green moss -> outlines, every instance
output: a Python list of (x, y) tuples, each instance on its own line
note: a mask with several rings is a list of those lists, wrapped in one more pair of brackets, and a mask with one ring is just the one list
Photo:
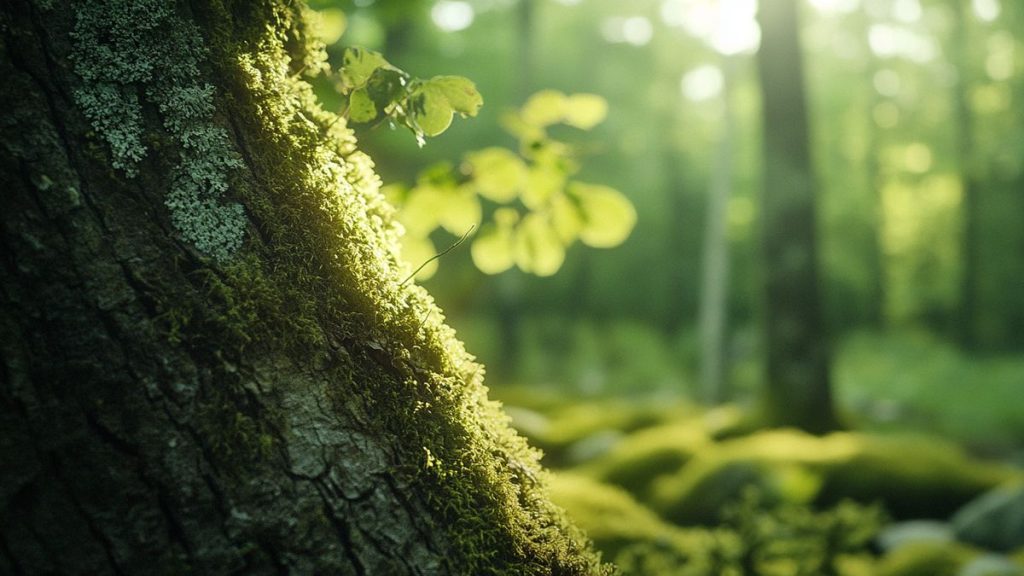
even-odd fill
[(632, 434), (614, 446), (610, 452), (583, 467), (582, 472), (600, 481), (620, 486), (643, 499), (647, 498), (652, 483), (662, 476), (676, 472), (696, 454), (706, 449), (712, 441), (700, 418), (678, 424), (669, 424), (648, 428)]
[(677, 473), (658, 481), (652, 491), (652, 502), (665, 517), (681, 523), (706, 523), (715, 521), (722, 504), (734, 498), (746, 487), (755, 486), (771, 497), (781, 501), (813, 501), (826, 505), (848, 498), (863, 502), (881, 501), (889, 511), (899, 518), (943, 518), (973, 497), (1021, 474), (1009, 467), (975, 460), (967, 457), (954, 445), (939, 439), (916, 436), (883, 436), (840, 432), (819, 438), (796, 430), (773, 430), (722, 442), (695, 457)]
[(978, 551), (969, 547), (955, 543), (919, 543), (900, 548), (887, 555), (878, 565), (877, 571), (878, 576), (956, 576), (964, 565), (978, 555)]
[(571, 518), (583, 528), (601, 551), (619, 567), (623, 576), (648, 574), (683, 575), (739, 574), (734, 571), (716, 569), (728, 565), (742, 547), (736, 535), (726, 531), (706, 531), (684, 530), (663, 521), (621, 489), (577, 475), (562, 473), (553, 476), (550, 483), (551, 497), (558, 504), (566, 509)]

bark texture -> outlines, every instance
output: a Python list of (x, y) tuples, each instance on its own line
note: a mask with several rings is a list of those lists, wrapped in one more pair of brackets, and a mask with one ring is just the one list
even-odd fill
[[(320, 109), (303, 77), (322, 66), (317, 44), (305, 35), (302, 8), (289, 1), (194, 2), (114, 0), (61, 3), (12, 0), (0, 4), (0, 259), (4, 268), (0, 285), (0, 573), (7, 574), (568, 574), (603, 573), (592, 551), (546, 498), (536, 456), (487, 399), (480, 366), (472, 362), (424, 290), (401, 282), (403, 267), (395, 257), (395, 231), (368, 159), (360, 154), (344, 121)], [(199, 235), (231, 239), (230, 214), (242, 215), (242, 244), (202, 242)], [(199, 204), (174, 205), (176, 189)]]

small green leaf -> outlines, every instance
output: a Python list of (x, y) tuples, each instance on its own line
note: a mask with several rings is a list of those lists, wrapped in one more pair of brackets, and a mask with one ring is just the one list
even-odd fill
[(626, 197), (612, 187), (578, 182), (571, 182), (568, 189), (577, 202), (582, 216), (583, 225), (580, 231), (580, 238), (583, 243), (596, 248), (608, 248), (621, 244), (630, 234), (636, 222), (636, 210)]
[(354, 121), (363, 123), (372, 121), (377, 115), (377, 110), (376, 106), (368, 94), (366, 88), (360, 88), (353, 91), (349, 98), (349, 118)]
[(531, 213), (526, 216), (516, 231), (514, 249), (514, 254), (516, 265), (525, 272), (532, 273), (538, 276), (551, 276), (559, 270), (564, 261), (565, 255), (565, 247), (545, 216), (537, 213)]
[(343, 62), (340, 70), (342, 81), (346, 91), (354, 89), (365, 85), (375, 70), (385, 66), (390, 66), (386, 59), (378, 52), (355, 47), (350, 47), (345, 49), (343, 56)]
[(445, 98), (435, 93), (429, 93), (421, 88), (415, 90), (410, 100), (412, 104), (410, 113), (415, 123), (426, 136), (435, 136), (443, 132), (450, 126), (453, 116), (453, 109)]
[(607, 117), (608, 105), (606, 100), (599, 95), (582, 93), (569, 96), (565, 109), (565, 123), (580, 129), (589, 130), (601, 122)]
[(542, 90), (532, 95), (522, 107), (520, 115), (524, 123), (534, 126), (542, 127), (561, 122), (565, 114), (568, 100), (564, 93), (553, 90)]
[(507, 149), (496, 147), (489, 147), (466, 155), (466, 163), (471, 173), (476, 187), (480, 194), (496, 202), (505, 203), (514, 200), (525, 181), (527, 173), (527, 166), (520, 157)]
[(492, 224), (488, 224), (483, 227), (473, 242), (470, 250), (472, 259), (477, 268), (483, 272), (491, 275), (503, 272), (512, 267), (514, 263), (512, 230), (508, 227)]
[(425, 83), (423, 89), (430, 93), (436, 93), (445, 98), (453, 110), (463, 115), (472, 117), (476, 116), (483, 103), (482, 97), (477, 90), (474, 83), (466, 78), (458, 76), (435, 76)]

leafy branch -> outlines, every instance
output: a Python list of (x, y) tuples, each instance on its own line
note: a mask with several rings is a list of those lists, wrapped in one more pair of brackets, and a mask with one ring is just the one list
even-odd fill
[[(481, 226), (470, 248), (475, 267), (488, 274), (497, 274), (514, 267), (537, 276), (549, 276), (561, 269), (567, 249), (578, 240), (591, 247), (608, 248), (621, 244), (630, 234), (636, 222), (636, 211), (628, 199), (612, 187), (578, 181), (573, 178), (580, 168), (577, 149), (548, 135), (549, 127), (560, 124), (587, 131), (603, 121), (608, 111), (605, 99), (593, 94), (566, 95), (549, 89), (532, 95), (520, 109), (505, 115), (504, 128), (519, 140), (519, 151), (493, 146), (465, 154), (458, 168), (444, 162), (420, 172), (416, 185), (408, 189), (398, 185), (387, 186), (388, 197), (399, 209), (398, 217), (406, 231), (402, 239), (403, 253), (408, 261), (423, 261), (436, 252), (430, 236), (438, 227), (456, 236), (471, 226)], [(431, 277), (438, 264), (431, 259), (413, 273), (420, 280)], [(490, 217), (481, 225), (485, 212)]]
[(378, 123), (385, 120), (404, 126), (413, 132), (420, 147), (425, 143), (425, 138), (439, 135), (449, 127), (456, 112), (464, 117), (475, 117), (483, 101), (473, 82), (461, 76), (436, 76), (426, 80), (414, 77), (389, 63), (379, 52), (352, 47), (345, 50), (339, 72), (338, 91), (348, 99), (344, 114), (354, 123)]

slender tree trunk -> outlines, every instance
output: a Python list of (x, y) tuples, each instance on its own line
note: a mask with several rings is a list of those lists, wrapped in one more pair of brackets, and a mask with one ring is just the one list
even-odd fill
[(873, 54), (867, 42), (870, 28), (870, 21), (867, 7), (862, 7), (859, 16), (859, 25), (861, 29), (867, 61), (865, 68), (865, 85), (868, 93), (865, 119), (867, 123), (867, 140), (865, 144), (865, 169), (871, 212), (869, 216), (869, 228), (870, 240), (868, 264), (871, 277), (868, 296), (867, 321), (871, 327), (878, 329), (885, 328), (887, 304), (886, 281), (887, 277), (885, 253), (883, 243), (883, 235), (885, 228), (885, 214), (882, 194), (885, 184), (885, 178), (882, 173), (879, 155), (885, 140), (883, 130), (874, 119), (874, 110), (883, 101), (874, 85), (875, 74), (879, 71), (878, 60)]
[(980, 187), (974, 155), (975, 140), (970, 103), (972, 52), (969, 40), (968, 25), (973, 18), (970, 3), (953, 1), (948, 4), (953, 15), (953, 26), (951, 43), (956, 71), (953, 99), (954, 107), (956, 150), (961, 175), (962, 191), (961, 214), (961, 248), (960, 293), (954, 329), (962, 347), (969, 350), (977, 348), (976, 319), (979, 303), (979, 226), (980, 210), (979, 201)]
[[(159, 0), (82, 0), (59, 8), (46, 1), (6, 0), (0, 7), (0, 264), (0, 574), (589, 574), (603, 571), (539, 489), (536, 459), (485, 398), (480, 374), (420, 287), (402, 285), (387, 208), (376, 189), (376, 179), (343, 122), (317, 107), (299, 73), (317, 65), (296, 1), (178, 2)], [(231, 217), (242, 218), (244, 236), (237, 240)], [(223, 177), (223, 199), (210, 196)]]
[(728, 400), (730, 396), (725, 369), (725, 352), (728, 324), (729, 262), (729, 243), (727, 231), (727, 211), (732, 188), (734, 170), (735, 110), (732, 101), (732, 87), (735, 75), (734, 55), (721, 57), (724, 80), (721, 115), (721, 130), (716, 148), (715, 159), (710, 185), (704, 241), (700, 311), (700, 330), (702, 342), (701, 365), (701, 381), (707, 402), (717, 405)]
[(816, 246), (815, 184), (812, 169), (796, 0), (779, 0), (762, 4), (760, 11), (762, 41), (758, 56), (762, 87), (764, 175), (762, 209), (762, 236), (767, 362), (767, 404), (769, 416), (776, 424), (797, 426), (812, 432), (826, 431), (836, 426), (829, 377), (827, 336), (822, 315)]

